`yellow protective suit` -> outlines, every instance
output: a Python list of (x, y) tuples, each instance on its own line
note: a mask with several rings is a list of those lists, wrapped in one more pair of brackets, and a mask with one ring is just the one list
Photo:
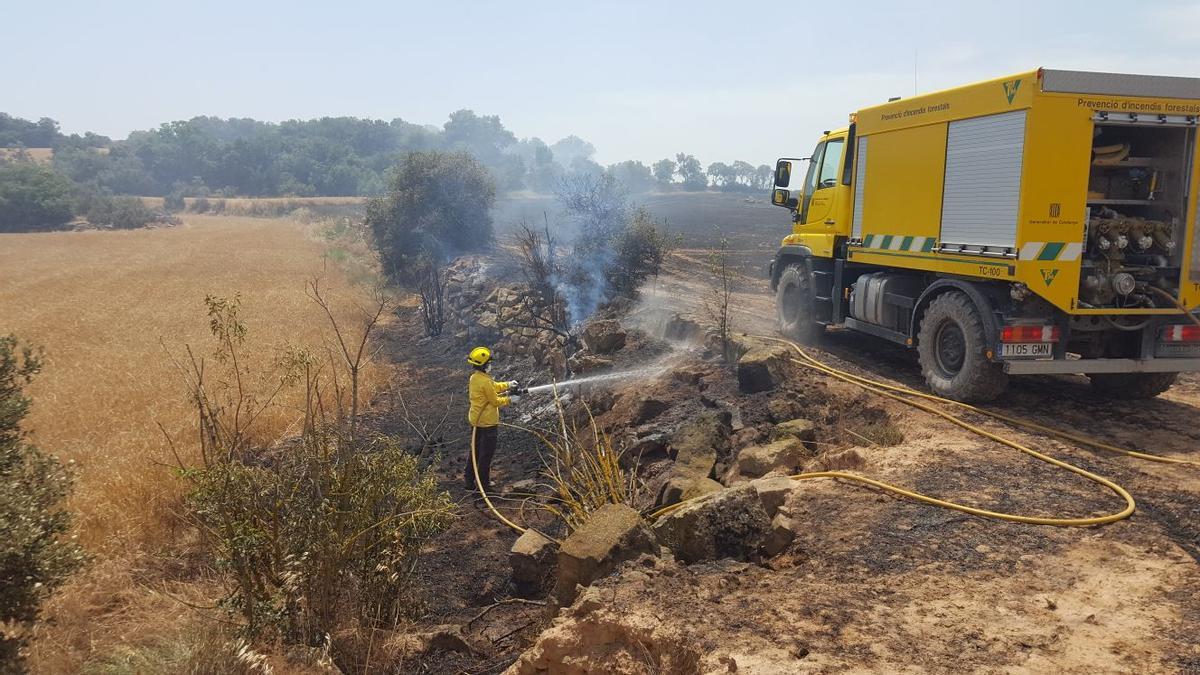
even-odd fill
[(498, 395), (508, 390), (508, 384), (503, 382), (496, 382), (485, 372), (477, 370), (470, 376), (469, 387), (469, 397), (470, 407), (468, 417), (469, 423), (475, 427), (496, 427), (499, 423), (499, 408), (509, 405), (510, 401), (508, 397)]

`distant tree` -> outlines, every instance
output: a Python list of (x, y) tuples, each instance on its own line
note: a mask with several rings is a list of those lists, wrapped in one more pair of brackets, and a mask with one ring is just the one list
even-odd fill
[(553, 153), (547, 145), (539, 139), (535, 138), (529, 141), (532, 151), (531, 156), (526, 160), (527, 172), (527, 187), (537, 192), (548, 193), (552, 192), (556, 184), (563, 174), (563, 167), (555, 161)]
[(603, 173), (597, 174), (577, 173), (566, 176), (556, 187), (556, 196), (563, 209), (579, 227), (582, 236), (575, 241), (577, 248), (583, 240), (595, 241), (611, 239), (624, 224), (629, 209), (628, 190), (611, 176)]
[(570, 173), (597, 176), (604, 174), (604, 169), (599, 164), (592, 160), (584, 157), (577, 156), (573, 159), (568, 168)]
[(0, 113), (0, 147), (15, 147), (22, 146), (28, 148), (55, 147), (61, 137), (57, 121), (44, 117), (35, 122), (14, 117), (4, 113)]
[(0, 232), (34, 231), (55, 229), (71, 220), (74, 206), (73, 194), (74, 186), (70, 180), (47, 167), (27, 162), (0, 164)]
[(715, 162), (709, 165), (707, 172), (709, 177), (712, 181), (714, 186), (718, 186), (726, 190), (736, 189), (738, 186), (738, 175), (733, 166), (722, 162)]
[(654, 177), (664, 186), (672, 183), (676, 172), (676, 163), (669, 158), (665, 158), (654, 163), (652, 170)]
[(500, 190), (516, 190), (524, 186), (525, 164), (519, 154), (508, 151), (516, 148), (516, 136), (505, 128), (498, 116), (481, 116), (466, 109), (453, 112), (444, 126), (443, 138), (444, 146), (447, 150), (466, 152), (478, 159), (492, 174)]
[(704, 190), (707, 185), (707, 180), (702, 165), (693, 155), (682, 153), (677, 153), (675, 161), (677, 165), (676, 172), (681, 178), (683, 186), (685, 190), (699, 191)]
[(632, 193), (640, 193), (648, 191), (654, 186), (654, 180), (650, 168), (638, 161), (631, 160), (610, 165), (606, 172), (623, 185)]
[(420, 293), (426, 333), (430, 335), (440, 334), (444, 320), (441, 275), (448, 256), (463, 251), (479, 250), (490, 245), (494, 237), (491, 213), (496, 194), (495, 183), (484, 166), (467, 153), (413, 152), (404, 156), (392, 175), (386, 195), (368, 201), (366, 219), (385, 272), (391, 279)]
[(563, 167), (570, 168), (575, 160), (581, 158), (587, 160), (591, 160), (595, 153), (595, 147), (590, 143), (576, 136), (572, 135), (555, 142), (550, 148), (556, 161), (560, 163)]
[(747, 162), (741, 160), (737, 160), (730, 166), (737, 182), (745, 188), (753, 188), (757, 187), (756, 182), (757, 180), (755, 167)]
[(83, 563), (84, 555), (68, 534), (72, 517), (61, 507), (71, 488), (72, 476), (61, 463), (29, 442), (21, 426), (32, 402), (22, 391), (40, 370), (42, 362), (38, 353), (10, 337), (0, 337), (0, 486), (0, 532), (4, 533), (0, 540), (0, 664), (5, 664), (2, 670), (20, 672), (22, 639), (7, 632), (12, 626), (29, 626), (38, 619), (41, 602)]
[(771, 166), (764, 164), (756, 167), (755, 175), (757, 179), (755, 187), (759, 189), (770, 189), (773, 183), (774, 177), (774, 171)]

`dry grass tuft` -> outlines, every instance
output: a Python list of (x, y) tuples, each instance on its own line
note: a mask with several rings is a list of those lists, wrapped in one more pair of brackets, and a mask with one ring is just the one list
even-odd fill
[[(0, 330), (46, 348), (47, 366), (27, 392), (35, 399), (27, 426), (35, 443), (77, 467), (79, 479), (69, 506), (76, 514), (80, 540), (100, 561), (65, 588), (48, 608), (53, 623), (39, 627), (32, 666), (43, 672), (74, 671), (115, 644), (179, 631), (178, 616), (194, 616), (196, 611), (153, 590), (167, 576), (188, 576), (196, 570), (179, 570), (180, 534), (188, 536), (176, 514), (181, 487), (169, 468), (174, 462), (163, 435), (170, 435), (184, 455), (196, 445), (195, 411), (168, 354), (180, 355), (186, 342), (201, 355), (213, 351), (204, 305), (205, 295), (242, 296), (242, 311), (256, 348), (250, 367), (261, 373), (287, 344), (317, 347), (331, 338), (323, 311), (304, 294), (305, 280), (323, 274), (335, 313), (345, 325), (358, 325), (357, 303), (367, 304), (368, 289), (350, 286), (340, 268), (322, 258), (325, 245), (294, 221), (187, 215), (181, 227), (151, 230), (0, 235)], [(294, 431), (303, 407), (302, 387), (283, 396), (259, 429), (263, 441)], [(363, 398), (368, 398), (387, 381), (381, 367), (365, 374)]]
[(555, 403), (558, 419), (558, 429), (544, 432), (530, 429), (539, 439), (548, 452), (542, 455), (543, 467), (542, 474), (554, 493), (549, 503), (541, 507), (563, 521), (572, 531), (583, 525), (598, 508), (610, 503), (632, 505), (636, 503), (640, 487), (635, 471), (625, 471), (620, 465), (620, 452), (614, 448), (610, 438), (600, 431), (587, 406), (582, 406), (588, 420), (584, 426), (568, 419), (562, 400), (555, 392)]

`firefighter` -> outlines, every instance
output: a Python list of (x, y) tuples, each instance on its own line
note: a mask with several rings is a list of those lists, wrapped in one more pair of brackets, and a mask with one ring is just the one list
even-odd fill
[[(475, 347), (467, 357), (467, 361), (473, 368), (469, 383), (469, 407), (468, 420), (472, 428), (472, 441), (480, 482), (485, 492), (491, 492), (490, 475), (490, 466), (497, 444), (499, 417), (499, 408), (518, 402), (519, 383), (515, 381), (505, 382), (495, 382), (487, 372), (492, 355), (488, 347)], [(477, 490), (473, 463), (469, 447), (464, 477), (467, 490)], [(507, 392), (512, 392), (505, 396), (499, 395)]]

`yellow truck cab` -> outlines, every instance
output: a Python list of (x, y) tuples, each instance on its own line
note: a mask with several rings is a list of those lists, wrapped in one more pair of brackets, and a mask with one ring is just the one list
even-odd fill
[(965, 401), (989, 400), (1003, 392), (1010, 374), (1085, 373), (1099, 392), (1119, 398), (1146, 398), (1167, 390), (1179, 372), (1200, 370), (1200, 321), (1190, 309), (1200, 305), (1200, 230), (1196, 227), (1200, 172), (1197, 126), (1200, 119), (1200, 79), (1040, 69), (907, 99), (896, 99), (852, 114), (847, 128), (824, 132), (810, 158), (778, 161), (772, 203), (793, 210), (793, 232), (786, 236), (769, 270), (782, 332), (797, 339), (814, 340), (830, 324), (861, 331), (916, 348), (927, 383), (937, 394)]

